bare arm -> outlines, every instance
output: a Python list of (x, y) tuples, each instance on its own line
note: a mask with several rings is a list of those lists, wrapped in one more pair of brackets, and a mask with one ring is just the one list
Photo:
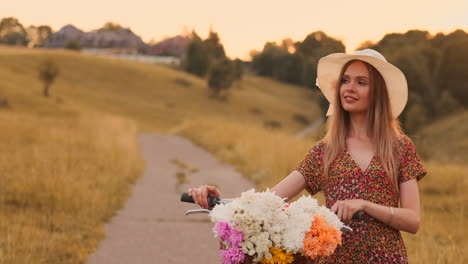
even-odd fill
[(364, 211), (374, 217), (394, 228), (400, 230), (415, 234), (419, 228), (420, 220), (420, 203), (418, 186), (416, 179), (414, 179), (407, 181), (400, 184), (400, 196), (401, 208), (393, 208), (393, 216), (391, 215), (391, 211), (388, 207), (369, 202), (366, 202), (364, 206)]
[(338, 201), (331, 207), (332, 211), (337, 213), (339, 218), (346, 223), (350, 221), (353, 214), (359, 211), (364, 211), (368, 214), (386, 224), (396, 229), (415, 234), (419, 228), (420, 218), (420, 203), (418, 187), (416, 179), (410, 180), (400, 184), (400, 199), (401, 207), (391, 209), (390, 207), (377, 204), (361, 199)]
[(274, 191), (276, 195), (280, 196), (282, 198), (286, 198), (286, 201), (288, 201), (295, 197), (298, 194), (305, 188), (307, 183), (306, 182), (303, 176), (299, 171), (295, 170), (292, 172), (280, 182), (270, 190)]
[[(294, 197), (303, 190), (306, 186), (306, 182), (302, 174), (298, 171), (295, 170), (291, 173), (279, 183), (270, 190), (275, 192), (275, 194), (288, 201)], [(206, 197), (210, 195), (220, 197), (220, 193), (215, 186), (211, 186), (205, 185), (197, 188), (189, 188), (188, 193), (193, 199), (193, 200), (203, 208), (208, 209), (210, 208)], [(230, 200), (237, 199), (235, 198), (231, 198)]]

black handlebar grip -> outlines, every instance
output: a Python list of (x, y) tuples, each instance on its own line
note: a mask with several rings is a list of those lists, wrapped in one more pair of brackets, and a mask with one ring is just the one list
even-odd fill
[[(219, 204), (220, 200), (220, 198), (212, 196), (207, 196), (208, 204), (211, 207), (213, 207)], [(195, 203), (195, 202), (191, 196), (188, 193), (184, 192), (183, 192), (181, 196), (181, 200), (182, 202)]]
[(193, 199), (188, 193), (184, 192), (183, 192), (181, 196), (181, 202), (194, 203), (195, 203)]
[(354, 215), (353, 213), (352, 219), (357, 220), (361, 220), (363, 215), (363, 212), (361, 211), (356, 212)]

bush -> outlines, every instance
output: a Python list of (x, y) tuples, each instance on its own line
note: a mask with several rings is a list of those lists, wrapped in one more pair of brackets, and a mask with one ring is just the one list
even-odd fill
[(82, 47), (80, 43), (78, 43), (80, 42), (74, 39), (72, 39), (68, 41), (64, 48), (67, 49), (79, 51), (83, 48)]
[(222, 95), (222, 92), (225, 91), (231, 87), (234, 80), (234, 67), (233, 62), (226, 58), (223, 58), (215, 62), (211, 70), (208, 82), (209, 87), (213, 90), (213, 96), (219, 98), (226, 97), (226, 95)]
[(49, 95), (49, 91), (50, 87), (59, 73), (59, 68), (55, 61), (49, 59), (44, 61), (39, 65), (39, 78), (42, 82), (43, 80), (44, 86), (43, 95), (46, 97), (50, 96)]

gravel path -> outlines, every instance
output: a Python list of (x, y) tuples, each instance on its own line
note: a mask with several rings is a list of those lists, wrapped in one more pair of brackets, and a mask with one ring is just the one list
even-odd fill
[(186, 191), (189, 187), (207, 184), (216, 184), (220, 189), (223, 197), (234, 197), (254, 186), (243, 178), (242, 175), (229, 166), (223, 165), (209, 153), (193, 144), (185, 138), (169, 135), (140, 134), (139, 139), (146, 166), (144, 174), (133, 187), (132, 194), (124, 207), (105, 227), (106, 237), (101, 243), (97, 251), (89, 257), (88, 264), (98, 264), (181, 263), (220, 263), (218, 255), (218, 241), (214, 238), (211, 230), (213, 226), (206, 214), (185, 216), (185, 210), (197, 208), (193, 205), (179, 202), (181, 192)]

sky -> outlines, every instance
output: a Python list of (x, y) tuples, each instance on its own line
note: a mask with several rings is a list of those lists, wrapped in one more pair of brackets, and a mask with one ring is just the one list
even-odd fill
[(321, 1), (305, 0), (291, 0), (287, 1), (271, 0), (151, 0), (82, 0), (78, 1), (62, 0), (1, 0), (0, 18), (12, 16), (18, 18), (25, 28), (30, 25), (49, 25), (56, 31), (70, 23), (85, 31), (97, 29), (109, 21), (115, 22), (129, 28), (147, 42), (151, 40), (161, 40), (181, 33), (184, 28), (193, 29), (203, 38), (207, 37), (210, 27), (218, 33), (229, 57), (247, 59), (251, 50), (261, 50), (267, 41), (279, 42), (288, 36), (295, 41), (301, 41), (310, 33), (321, 30), (328, 35), (343, 41), (348, 53), (352, 52), (363, 42), (369, 40), (375, 42), (381, 39), (386, 33), (403, 33), (412, 29), (428, 30), (432, 35), (438, 32), (448, 33), (458, 29), (468, 31), (468, 0), (387, 0), (355, 0), (351, 1), (325, 0)]

